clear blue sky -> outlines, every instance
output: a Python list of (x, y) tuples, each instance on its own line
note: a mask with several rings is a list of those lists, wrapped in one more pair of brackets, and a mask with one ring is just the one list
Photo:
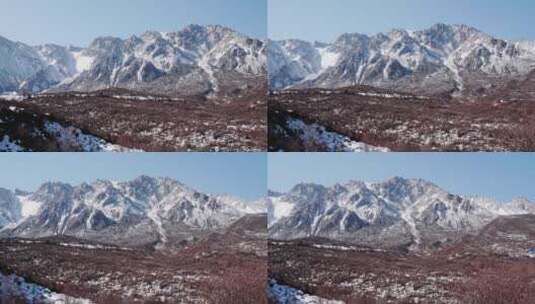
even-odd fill
[(18, 188), (23, 190), (32, 191), (45, 181), (58, 181), (79, 184), (83, 182), (91, 182), (97, 179), (109, 179), (123, 181), (132, 179), (141, 175), (147, 175), (157, 177), (169, 177), (174, 178), (200, 191), (219, 194), (226, 193), (246, 199), (255, 199), (265, 196), (267, 189), (266, 155), (261, 153), (111, 153), (1, 153), (0, 158), (0, 187), (10, 189)]
[(304, 40), (331, 42), (342, 33), (351, 32), (370, 34), (389, 31), (394, 28), (402, 28), (416, 30), (426, 28), (433, 24), (440, 22), (457, 24), (462, 23), (467, 24), (504, 39), (528, 39), (535, 40), (535, 28), (533, 21), (535, 14), (535, 1), (529, 0), (377, 0), (268, 0), (268, 34), (271, 39), (299, 38)]
[(285, 153), (273, 153), (268, 156), (268, 186), (271, 190), (282, 191), (287, 191), (296, 184), (302, 182), (311, 182), (326, 185), (333, 185), (338, 182), (346, 182), (350, 180), (357, 180), (373, 182), (382, 181), (390, 177), (397, 176), (408, 178), (421, 178), (435, 183), (439, 186), (453, 193), (463, 195), (480, 195), (497, 199), (503, 202), (520, 196), (535, 200), (535, 154), (528, 154), (512, 153), (508, 154), (494, 153), (412, 153), (311, 153), (307, 154)]
[(69, 45), (86, 46), (96, 37), (105, 35), (125, 38), (133, 34), (138, 34), (148, 30), (167, 31), (173, 31), (178, 30), (189, 24), (219, 24), (228, 26), (253, 37), (262, 38), (267, 35), (267, 5), (266, 0), (0, 0), (0, 35), (10, 39), (31, 44), (54, 43), (62, 45)]

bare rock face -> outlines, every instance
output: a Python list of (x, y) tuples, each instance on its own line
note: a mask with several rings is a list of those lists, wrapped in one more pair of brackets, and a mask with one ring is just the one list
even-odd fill
[(49, 45), (32, 47), (0, 38), (0, 53), (2, 57), (0, 64), (0, 91), (50, 92), (71, 91), (91, 91), (115, 87), (171, 95), (186, 95), (209, 94), (227, 95), (226, 89), (229, 82), (241, 81), (243, 86), (251, 85), (266, 76), (266, 62), (265, 45), (263, 41), (244, 36), (226, 27), (191, 25), (180, 31), (168, 33), (148, 32), (124, 40), (112, 37), (98, 37), (86, 48), (78, 48)]
[(357, 85), (369, 85), (383, 88), (427, 94), (441, 94), (448, 93), (454, 96), (484, 96), (496, 93), (506, 83), (513, 81), (522, 81), (535, 67), (535, 46), (529, 42), (514, 42), (498, 39), (466, 25), (437, 24), (428, 29), (419, 31), (394, 30), (389, 33), (370, 36), (354, 33), (343, 34), (333, 43), (325, 44), (294, 40), (276, 41), (269, 42), (268, 53), (268, 66), (271, 89), (280, 89), (289, 87), (298, 88), (309, 88), (313, 87), (334, 88)]
[(321, 237), (376, 247), (393, 247), (406, 245), (427, 246), (433, 243), (456, 239), (475, 233), (493, 220), (503, 215), (535, 214), (535, 203), (521, 198), (506, 204), (483, 198), (467, 198), (452, 194), (427, 181), (395, 177), (384, 182), (378, 183), (350, 182), (329, 187), (312, 184), (299, 184), (287, 193), (270, 193), (268, 202), (269, 232), (271, 237), (277, 239), (295, 239), (311, 237)]

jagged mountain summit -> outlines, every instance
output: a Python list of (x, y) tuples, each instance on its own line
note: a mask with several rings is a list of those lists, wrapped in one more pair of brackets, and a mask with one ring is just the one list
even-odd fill
[(525, 199), (518, 199), (504, 205), (491, 199), (476, 197), (464, 197), (447, 192), (434, 184), (424, 180), (395, 177), (381, 183), (368, 183), (354, 181), (329, 187), (316, 184), (299, 184), (286, 193), (270, 192), (268, 199), (268, 220), (270, 237), (277, 239), (294, 239), (312, 237), (322, 237), (376, 247), (412, 246), (417, 248), (457, 239), (477, 232), (493, 220), (502, 216), (528, 214), (535, 214), (535, 203)]
[(227, 195), (221, 196), (205, 194), (192, 189), (181, 183), (169, 178), (157, 178), (143, 176), (127, 182), (119, 182), (100, 180), (90, 184), (86, 183), (76, 186), (58, 182), (47, 182), (32, 193), (0, 189), (0, 236), (8, 237), (39, 238), (53, 236), (66, 236), (118, 245), (137, 246), (154, 244), (171, 246), (224, 229), (240, 218), (249, 214), (266, 213), (262, 201), (249, 203)]
[(87, 48), (67, 47), (55, 45), (30, 46), (0, 37), (0, 92), (15, 91), (23, 92), (92, 91), (114, 87), (171, 95), (227, 94), (257, 86), (259, 79), (265, 79), (266, 69), (265, 42), (248, 37), (226, 27), (215, 25), (211, 26), (190, 25), (177, 32), (160, 32), (150, 31), (124, 39), (112, 37), (98, 37)]
[(535, 68), (535, 42), (516, 42), (499, 39), (467, 25), (457, 25), (437, 24), (428, 29), (417, 31), (397, 29), (385, 34), (381, 33), (371, 36), (355, 33), (347, 33), (342, 35), (331, 44), (296, 40), (270, 41), (268, 47), (268, 75), (271, 89), (320, 87), (325, 88), (336, 88), (357, 85), (368, 85), (401, 91), (416, 92), (424, 94), (448, 94), (452, 96), (485, 96), (493, 94), (502, 89), (512, 80), (523, 82)]

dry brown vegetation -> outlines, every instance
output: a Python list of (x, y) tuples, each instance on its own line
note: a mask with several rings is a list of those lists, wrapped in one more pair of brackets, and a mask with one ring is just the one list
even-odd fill
[[(178, 97), (156, 96), (116, 89), (87, 93), (74, 93), (42, 94), (31, 99), (16, 103), (18, 107), (26, 109), (28, 115), (61, 122), (67, 126), (73, 126), (107, 141), (121, 146), (149, 151), (265, 151), (267, 147), (267, 104), (265, 96), (266, 90), (260, 87), (254, 91), (231, 97), (222, 97), (210, 99), (198, 96)], [(31, 142), (35, 151), (49, 151), (44, 146)], [(12, 121), (14, 126), (23, 124), (23, 116)], [(13, 133), (15, 139), (25, 138), (23, 134)], [(32, 127), (25, 132), (33, 132)]]
[[(0, 272), (4, 274), (14, 273), (27, 281), (73, 297), (90, 299), (98, 304), (117, 303), (229, 303), (245, 304), (267, 303), (265, 288), (267, 280), (267, 250), (265, 224), (262, 232), (255, 228), (258, 224), (265, 221), (265, 216), (258, 216), (248, 221), (240, 220), (224, 233), (216, 233), (180, 249), (153, 250), (149, 245), (145, 248), (86, 248), (67, 246), (61, 244), (89, 244), (80, 240), (69, 238), (51, 238), (31, 241), (11, 239), (0, 241)], [(233, 229), (243, 232), (238, 234)]]
[[(269, 241), (269, 277), (280, 283), (326, 299), (342, 300), (348, 303), (440, 303), (463, 304), (528, 304), (535, 303), (535, 260), (526, 256), (515, 256), (505, 255), (496, 250), (496, 246), (488, 246), (487, 240), (481, 236), (464, 240), (437, 250), (423, 253), (410, 253), (395, 249), (383, 251), (362, 247), (347, 246), (350, 250), (319, 248), (315, 245), (328, 245), (345, 246), (325, 239), (310, 239), (291, 241)], [(519, 253), (525, 249), (526, 243), (520, 244), (495, 239), (493, 243), (512, 248), (521, 245), (515, 251)]]
[(37, 108), (30, 105), (21, 107), (20, 103), (12, 101), (0, 101), (0, 141), (6, 134), (12, 141), (16, 141), (19, 145), (33, 151), (56, 151), (59, 146), (53, 137), (46, 134), (38, 134), (34, 130), (42, 130), (46, 120), (53, 120), (53, 118), (42, 114), (38, 114)]
[(461, 303), (468, 304), (522, 304), (535, 303), (535, 262), (519, 262), (515, 263), (492, 265), (488, 265), (480, 270), (476, 275), (461, 283), (453, 284), (450, 288), (459, 296)]
[[(480, 101), (461, 101), (440, 97), (428, 97), (399, 93), (367, 87), (350, 88), (331, 90), (312, 89), (306, 90), (291, 90), (271, 93), (269, 97), (269, 150), (315, 150), (303, 146), (294, 136), (280, 131), (280, 127), (285, 128), (285, 117), (299, 118), (308, 123), (316, 123), (325, 127), (330, 131), (344, 135), (354, 140), (377, 146), (387, 147), (395, 151), (531, 151), (535, 150), (534, 136), (535, 132), (535, 102), (523, 100), (514, 101), (493, 98)], [(377, 93), (384, 95), (373, 96)]]

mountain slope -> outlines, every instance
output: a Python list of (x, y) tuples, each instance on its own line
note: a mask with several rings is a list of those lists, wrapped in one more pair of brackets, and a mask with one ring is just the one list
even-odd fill
[(242, 90), (256, 86), (256, 81), (265, 76), (266, 70), (265, 46), (263, 41), (244, 36), (226, 27), (191, 25), (180, 31), (167, 33), (157, 32), (146, 32), (139, 36), (132, 36), (125, 40), (112, 37), (98, 37), (86, 48), (78, 48), (49, 45), (32, 47), (19, 43), (12, 42), (4, 38), (0, 39), (0, 54), (3, 59), (0, 63), (0, 91), (18, 91), (39, 92), (47, 90), (52, 92), (65, 91), (91, 91), (114, 87), (139, 90), (161, 94), (187, 95), (206, 94), (229, 94), (234, 90)]
[(323, 237), (372, 246), (388, 247), (404, 245), (426, 246), (475, 233), (494, 219), (504, 215), (535, 214), (535, 203), (524, 200), (516, 200), (507, 204), (501, 204), (489, 199), (479, 198), (467, 198), (452, 194), (427, 181), (395, 177), (384, 182), (372, 184), (354, 181), (329, 187), (313, 184), (298, 184), (287, 193), (270, 193), (268, 203), (269, 225), (270, 236), (276, 239), (293, 239), (311, 237)]
[(342, 34), (335, 42), (329, 44), (317, 43), (296, 40), (270, 41), (268, 48), (268, 66), (271, 89), (280, 89), (289, 87), (304, 88), (316, 87), (335, 88), (362, 84), (391, 89), (429, 94), (450, 93), (454, 96), (486, 96), (495, 93), (511, 80), (521, 80), (535, 68), (535, 48), (531, 42), (513, 42), (495, 38), (476, 29), (465, 25), (437, 24), (428, 29), (420, 31), (394, 30), (386, 34), (382, 33), (372, 36), (355, 33)]
[(22, 216), (22, 207), (20, 203), (14, 193), (6, 189), (0, 188), (0, 229), (5, 226), (20, 220)]
[(36, 238), (60, 235), (70, 236), (107, 243), (120, 245), (175, 244), (193, 239), (224, 228), (243, 216), (247, 214), (262, 212), (259, 206), (251, 206), (236, 199), (207, 195), (194, 190), (172, 179), (142, 176), (134, 180), (127, 182), (98, 181), (90, 184), (85, 183), (77, 186), (55, 182), (44, 183), (36, 192), (20, 195), (15, 195), (8, 191), (2, 197), (0, 206), (13, 205), (9, 214), (16, 214), (18, 209), (24, 210), (28, 208), (32, 211), (20, 212), (8, 220), (1, 235), (29, 238)]

